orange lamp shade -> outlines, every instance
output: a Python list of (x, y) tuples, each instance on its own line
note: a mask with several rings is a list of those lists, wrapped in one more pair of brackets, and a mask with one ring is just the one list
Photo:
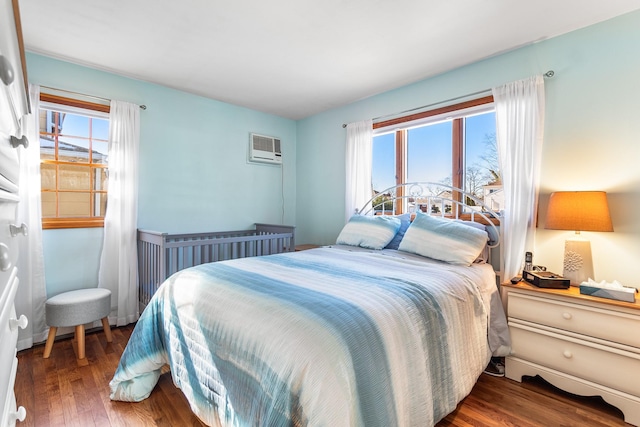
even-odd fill
[(551, 193), (549, 202), (545, 227), (547, 229), (585, 231), (589, 231), (612, 232), (613, 228), (611, 220), (607, 201), (606, 192), (600, 191), (564, 191)]

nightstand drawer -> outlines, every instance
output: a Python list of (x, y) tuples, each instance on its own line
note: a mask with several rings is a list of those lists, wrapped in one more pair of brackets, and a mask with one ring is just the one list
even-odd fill
[(640, 354), (616, 349), (609, 349), (604, 346), (556, 334), (546, 331), (540, 331), (526, 325), (511, 323), (510, 328), (512, 342), (513, 356), (521, 358), (583, 379), (640, 397), (640, 384), (637, 380), (637, 374), (640, 368)]
[(577, 333), (640, 348), (640, 315), (635, 315), (613, 310), (609, 306), (607, 310), (546, 298), (540, 298), (536, 296), (514, 292), (509, 292), (508, 317), (528, 321)]

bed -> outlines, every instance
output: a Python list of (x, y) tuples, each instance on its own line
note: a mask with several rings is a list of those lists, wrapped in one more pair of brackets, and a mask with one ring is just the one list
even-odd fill
[[(183, 391), (194, 413), (208, 426), (431, 426), (449, 413), (468, 394), (491, 357), (508, 353), (508, 337), (493, 266), (483, 261), (483, 247), (474, 255), (465, 253), (466, 246), (458, 241), (468, 235), (483, 236), (483, 246), (495, 246), (496, 240), (487, 241), (489, 235), (459, 218), (466, 211), (493, 224), (499, 215), (477, 207), (468, 211), (459, 200), (470, 200), (459, 192), (449, 203), (456, 205), (454, 219), (432, 217), (417, 210), (415, 219), (405, 229), (397, 250), (387, 247), (402, 228), (401, 219), (393, 215), (357, 215), (345, 225), (335, 245), (304, 251), (202, 264), (175, 273), (160, 286), (139, 319), (110, 384), (113, 400), (141, 401), (150, 395), (165, 365), (169, 365), (174, 384)], [(461, 257), (444, 261), (426, 256), (422, 247), (412, 249), (411, 242), (424, 242), (424, 233), (430, 231), (440, 250), (434, 258)], [(420, 225), (437, 219), (436, 233)], [(401, 202), (417, 208), (415, 196)]]

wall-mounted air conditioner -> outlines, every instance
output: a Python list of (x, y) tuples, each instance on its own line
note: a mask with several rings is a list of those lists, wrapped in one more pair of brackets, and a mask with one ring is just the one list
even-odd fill
[(281, 143), (280, 139), (272, 137), (251, 133), (250, 135), (249, 158), (249, 162), (256, 162), (276, 164), (282, 164)]

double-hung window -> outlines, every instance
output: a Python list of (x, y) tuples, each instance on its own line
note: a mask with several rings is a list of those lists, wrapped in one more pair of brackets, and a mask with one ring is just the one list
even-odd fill
[(103, 227), (107, 200), (109, 110), (109, 106), (55, 96), (42, 93), (39, 114), (39, 123), (41, 166), (41, 185), (43, 228), (68, 228)]
[[(380, 122), (374, 124), (372, 182), (373, 194), (380, 197), (377, 202), (384, 200), (386, 189), (401, 184), (415, 182), (431, 182), (445, 184), (462, 189), (495, 210), (501, 210), (503, 203), (502, 186), (497, 154), (495, 117), (493, 98), (489, 96), (475, 100)], [(389, 202), (384, 211), (393, 211), (397, 214), (408, 210), (407, 203), (392, 206)], [(422, 196), (437, 196), (442, 189), (434, 186), (433, 188), (422, 188)], [(420, 199), (409, 201), (422, 210), (439, 208), (423, 205)], [(473, 200), (467, 200), (467, 204), (474, 205)]]

